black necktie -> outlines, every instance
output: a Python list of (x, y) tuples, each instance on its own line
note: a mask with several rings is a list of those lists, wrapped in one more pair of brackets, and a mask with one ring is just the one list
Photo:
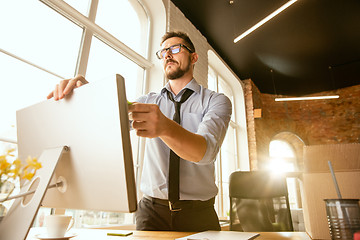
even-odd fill
[[(168, 183), (169, 181), (168, 190), (168, 200), (172, 203), (176, 202), (179, 198), (179, 163), (180, 157), (170, 149), (169, 172), (169, 176)], [(182, 103), (183, 103), (190, 97), (193, 92), (191, 89), (186, 89), (179, 102), (176, 102), (173, 98), (172, 93), (168, 91), (168, 96), (170, 100), (174, 103), (175, 108), (175, 112), (173, 118), (174, 121), (180, 124), (180, 108)]]

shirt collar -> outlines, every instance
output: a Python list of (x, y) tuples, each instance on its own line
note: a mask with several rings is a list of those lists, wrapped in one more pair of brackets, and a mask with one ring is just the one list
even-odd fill
[[(186, 89), (188, 88), (192, 90), (197, 93), (201, 92), (200, 91), (200, 86), (196, 81), (193, 77), (193, 79), (177, 94), (182, 94), (185, 90)], [(170, 88), (170, 85), (168, 81), (167, 83), (164, 87), (163, 89), (162, 87), (161, 94), (167, 93), (165, 92), (167, 91), (172, 92)]]

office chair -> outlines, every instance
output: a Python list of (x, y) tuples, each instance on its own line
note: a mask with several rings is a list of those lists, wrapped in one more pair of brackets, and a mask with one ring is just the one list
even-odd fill
[(248, 232), (255, 231), (269, 232), (276, 231), (293, 231), (293, 227), (292, 222), (288, 197), (286, 178), (283, 176), (279, 176), (263, 171), (252, 171), (248, 172), (240, 171), (235, 171), (230, 176), (229, 188), (230, 202), (230, 230), (235, 231), (244, 231)]

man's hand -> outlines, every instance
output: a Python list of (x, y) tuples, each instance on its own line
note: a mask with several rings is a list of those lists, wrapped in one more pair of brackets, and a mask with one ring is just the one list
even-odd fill
[(138, 136), (144, 137), (153, 138), (161, 136), (164, 132), (167, 125), (169, 124), (168, 121), (172, 121), (165, 116), (164, 116), (157, 105), (155, 104), (132, 103), (131, 105), (128, 105), (129, 109), (129, 117), (132, 121), (133, 119), (132, 126), (136, 132)]
[(206, 140), (203, 136), (193, 133), (183, 128), (179, 124), (163, 115), (159, 108), (156, 104), (151, 104), (133, 103), (128, 106), (130, 120), (133, 120), (132, 125), (138, 136), (152, 138), (158, 137), (171, 149), (183, 159), (194, 162), (199, 162), (205, 154), (207, 146)]
[(88, 83), (88, 81), (81, 75), (77, 75), (76, 77), (69, 79), (62, 80), (59, 84), (57, 84), (53, 92), (50, 93), (47, 97), (47, 99), (51, 99), (53, 96), (55, 101), (59, 100), (63, 98), (67, 95), (71, 93), (73, 89), (81, 86)]

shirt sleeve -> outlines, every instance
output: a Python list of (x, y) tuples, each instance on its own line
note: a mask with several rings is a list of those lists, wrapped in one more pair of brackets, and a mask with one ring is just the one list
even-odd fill
[(228, 97), (223, 94), (215, 93), (209, 99), (209, 103), (206, 111), (204, 115), (203, 119), (198, 128), (197, 134), (201, 135), (205, 138), (207, 145), (206, 152), (202, 160), (201, 160), (196, 164), (203, 164), (214, 163), (216, 156), (219, 151), (224, 139), (225, 135), (227, 131), (231, 116), (232, 112), (232, 106), (231, 102)]

